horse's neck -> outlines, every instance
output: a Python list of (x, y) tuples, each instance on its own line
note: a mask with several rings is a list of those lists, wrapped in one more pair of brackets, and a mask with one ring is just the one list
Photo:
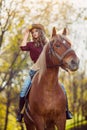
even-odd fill
[(49, 45), (46, 45), (43, 49), (43, 50), (38, 60), (39, 66), (40, 66), (39, 77), (39, 81), (42, 80), (47, 82), (51, 82), (52, 80), (52, 83), (58, 80), (58, 76), (59, 66), (55, 66), (54, 63), (51, 58), (53, 57), (50, 57), (49, 50)]
[[(42, 87), (46, 87), (47, 90), (54, 90), (55, 88), (58, 84), (58, 73), (59, 69), (57, 68), (47, 68), (43, 74), (41, 76), (41, 82), (44, 82), (45, 86)], [(54, 86), (55, 86), (55, 87), (54, 88)]]
[(58, 81), (58, 76), (59, 68), (55, 68), (53, 67), (51, 68), (47, 68), (45, 72), (45, 75), (49, 78), (46, 78), (50, 81), (52, 81), (57, 79)]

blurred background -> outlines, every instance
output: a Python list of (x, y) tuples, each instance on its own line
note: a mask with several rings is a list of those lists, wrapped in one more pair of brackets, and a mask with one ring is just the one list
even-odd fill
[(73, 44), (72, 45), (80, 59), (80, 66), (78, 71), (73, 73), (68, 74), (67, 72), (60, 70), (60, 80), (64, 85), (66, 89), (69, 103), (69, 108), (70, 110), (73, 114), (73, 119), (71, 120), (67, 120), (66, 125), (66, 130), (87, 130), (87, 55), (87, 4), (87, 0), (32, 0), (0, 0), (0, 130), (24, 130), (25, 128), (24, 124), (17, 123), (16, 120), (16, 112), (18, 107), (19, 93), (25, 78), (28, 74), (29, 69), (32, 64), (27, 53), (24, 53), (20, 51), (20, 46), (23, 39), (23, 34), (26, 28), (27, 28), (33, 23), (40, 23), (44, 25), (45, 26), (46, 34), (49, 39), (51, 38), (52, 29), (55, 25), (58, 31), (65, 27), (69, 28), (69, 37)]

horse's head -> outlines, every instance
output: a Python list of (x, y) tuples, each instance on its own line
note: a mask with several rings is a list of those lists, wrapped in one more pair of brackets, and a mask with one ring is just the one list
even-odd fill
[(66, 32), (67, 32), (65, 28), (62, 33), (63, 34), (56, 34), (56, 31), (54, 27), (53, 31), (52, 38), (50, 42), (50, 53), (51, 57), (50, 55), (52, 62), (55, 64), (53, 65), (58, 65), (62, 67), (62, 68), (66, 70), (68, 69), (72, 71), (76, 71), (78, 69), (79, 65), (79, 59), (76, 54), (74, 50), (71, 48), (71, 44), (70, 40), (66, 37)]

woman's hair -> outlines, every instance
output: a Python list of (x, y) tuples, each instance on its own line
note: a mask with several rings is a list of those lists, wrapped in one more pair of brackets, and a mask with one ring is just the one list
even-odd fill
[(42, 47), (48, 42), (46, 37), (44, 31), (40, 29), (37, 29), (39, 34), (39, 37), (37, 39), (33, 37), (32, 36), (34, 43), (35, 41), (35, 44), (37, 47), (42, 46)]

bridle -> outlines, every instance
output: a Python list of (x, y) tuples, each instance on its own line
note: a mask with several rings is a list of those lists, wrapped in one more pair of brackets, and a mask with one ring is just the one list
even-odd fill
[[(60, 56), (59, 54), (54, 51), (56, 50), (54, 50), (52, 45), (58, 43), (56, 42), (60, 42), (59, 38), (58, 40), (57, 38), (54, 42), (54, 44), (51, 40), (49, 44), (50, 45), (49, 50), (49, 55), (53, 55), (53, 56), (57, 57), (58, 61), (59, 59), (60, 64), (56, 65), (57, 66), (61, 65), (62, 63), (63, 65), (63, 58), (70, 52), (74, 50), (70, 47)], [(65, 44), (64, 45), (67, 49), (67, 45)], [(62, 36), (60, 34), (59, 36), (62, 38)], [(62, 42), (61, 44), (63, 44)]]

